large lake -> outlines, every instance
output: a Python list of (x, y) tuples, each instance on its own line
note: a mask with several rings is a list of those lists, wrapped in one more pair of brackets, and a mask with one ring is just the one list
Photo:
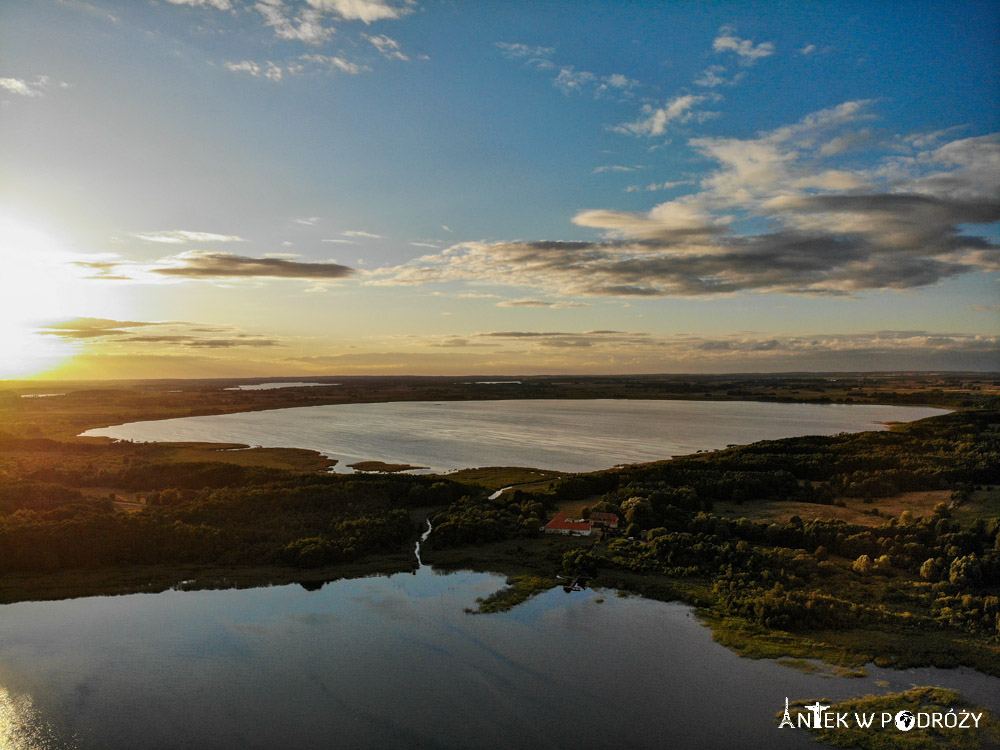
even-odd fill
[(1000, 680), (965, 669), (893, 671), (871, 667), (865, 679), (828, 678), (799, 672), (771, 661), (742, 659), (715, 642), (686, 606), (615, 596), (613, 591), (548, 592), (503, 615), (469, 615), (463, 610), (502, 585), (502, 578), (480, 573), (437, 574), (425, 566), (413, 574), (338, 581), (312, 592), (296, 585), (244, 590), (195, 591), (13, 604), (0, 606), (0, 747), (20, 750), (76, 748), (80, 750), (216, 750), (444, 748), (801, 748), (816, 747), (804, 730), (777, 729), (774, 717), (788, 699), (841, 698), (926, 684), (957, 688), (971, 701), (1000, 711)]
[(481, 466), (519, 466), (575, 472), (603, 469), (619, 464), (651, 461), (767, 439), (885, 429), (884, 422), (906, 422), (948, 412), (933, 408), (871, 405), (834, 405), (666, 400), (498, 400), (494, 401), (372, 403), (319, 406), (141, 422), (90, 430), (82, 434), (140, 441), (198, 441), (313, 449), (338, 460), (337, 471), (350, 471), (347, 465), (364, 459), (423, 466), (438, 472)]

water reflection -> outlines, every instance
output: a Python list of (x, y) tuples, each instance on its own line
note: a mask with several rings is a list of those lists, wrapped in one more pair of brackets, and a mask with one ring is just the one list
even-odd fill
[(61, 740), (48, 722), (44, 720), (35, 708), (29, 695), (23, 694), (15, 694), (0, 685), (0, 750), (59, 750), (76, 747), (75, 742)]
[(32, 694), (31, 704), (15, 704), (33, 727), (52, 726), (51, 737), (74, 737), (79, 748), (295, 748), (656, 747), (814, 747), (805, 734), (777, 730), (772, 718), (786, 698), (840, 698), (883, 690), (874, 681), (887, 679), (895, 690), (917, 683), (959, 688), (972, 700), (997, 710), (1000, 681), (965, 670), (871, 670), (869, 678), (849, 680), (806, 675), (771, 662), (745, 660), (717, 645), (685, 606), (615, 596), (614, 592), (553, 590), (501, 615), (467, 615), (463, 610), (504, 585), (501, 577), (470, 572), (443, 574), (423, 566), (414, 574), (336, 581), (310, 592), (297, 585), (245, 590), (180, 592), (3, 605), (4, 641), (0, 656), (0, 682), (14, 695)]

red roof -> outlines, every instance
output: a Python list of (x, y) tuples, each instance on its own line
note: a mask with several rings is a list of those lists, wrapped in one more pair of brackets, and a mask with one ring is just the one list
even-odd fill
[(614, 524), (618, 524), (619, 518), (616, 513), (592, 512), (590, 515), (590, 521), (599, 521)]
[(581, 522), (570, 521), (562, 512), (556, 514), (553, 518), (545, 527), (546, 529), (576, 531), (590, 531), (592, 527), (590, 523), (585, 521)]

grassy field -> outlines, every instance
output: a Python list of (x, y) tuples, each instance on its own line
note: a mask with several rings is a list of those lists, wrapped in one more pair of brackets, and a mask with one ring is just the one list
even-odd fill
[[(846, 507), (797, 502), (757, 502), (740, 505), (722, 504), (714, 510), (718, 515), (732, 519), (744, 517), (754, 521), (786, 522), (796, 515), (805, 521), (816, 519), (827, 521), (840, 520), (850, 524), (878, 527), (900, 516), (905, 511), (910, 511), (915, 518), (931, 515), (935, 506), (940, 502), (950, 503), (951, 491), (943, 490), (904, 493), (890, 498), (878, 498), (869, 503), (859, 498), (838, 498)], [(1000, 514), (1000, 487), (990, 487), (986, 490), (973, 493), (972, 499), (954, 509), (952, 515), (958, 521), (966, 523), (980, 519), (993, 518)], [(872, 510), (877, 510), (879, 514), (873, 515)]]
[(476, 485), (493, 490), (516, 487), (525, 490), (541, 490), (548, 489), (553, 480), (567, 475), (563, 472), (519, 467), (479, 467), (452, 472), (445, 475), (449, 480), (465, 484)]

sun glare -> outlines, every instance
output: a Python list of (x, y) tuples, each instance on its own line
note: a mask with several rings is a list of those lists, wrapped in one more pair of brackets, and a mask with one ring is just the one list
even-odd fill
[(9, 217), (0, 215), (0, 254), (3, 258), (4, 271), (0, 278), (0, 378), (29, 377), (54, 367), (74, 353), (73, 345), (38, 331), (46, 324), (78, 314), (75, 308), (81, 301), (82, 293), (79, 276), (74, 274), (69, 263), (73, 255), (48, 233)]

